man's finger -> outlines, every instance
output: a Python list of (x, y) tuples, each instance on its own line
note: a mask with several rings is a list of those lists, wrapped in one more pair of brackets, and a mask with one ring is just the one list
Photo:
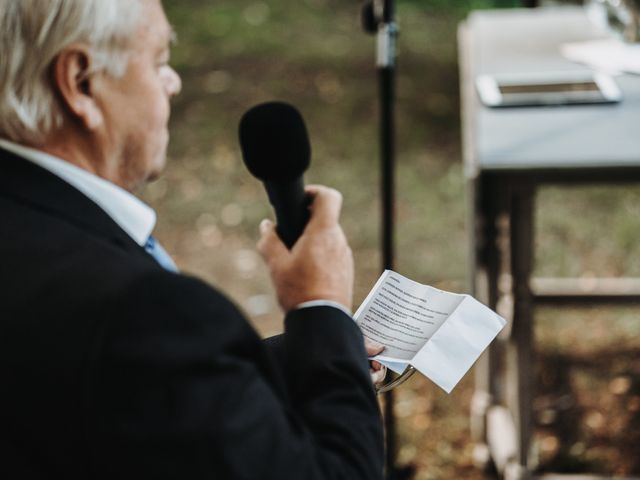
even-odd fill
[(368, 356), (374, 356), (378, 354), (384, 350), (384, 346), (373, 341), (365, 337), (364, 341), (365, 345), (365, 348)]
[(342, 195), (337, 190), (319, 185), (308, 185), (305, 190), (312, 198), (312, 202), (310, 208), (312, 213), (310, 221), (310, 225), (314, 225), (324, 226), (337, 224), (339, 220), (342, 204)]
[(277, 233), (275, 224), (268, 219), (264, 219), (260, 224), (259, 228), (261, 237), (257, 245), (258, 250), (265, 259), (267, 259), (281, 255), (288, 254), (289, 252)]
[(386, 375), (386, 369), (382, 369), (377, 371), (371, 370), (370, 369), (370, 374), (372, 381), (373, 384), (376, 385), (384, 381), (384, 379)]
[(382, 364), (380, 362), (376, 361), (371, 361), (370, 364), (372, 369), (376, 371), (380, 370), (380, 369), (384, 368)]

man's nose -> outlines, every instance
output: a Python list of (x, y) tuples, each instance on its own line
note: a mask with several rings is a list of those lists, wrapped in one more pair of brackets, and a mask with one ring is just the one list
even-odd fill
[(182, 88), (182, 83), (181, 79), (179, 75), (173, 68), (169, 66), (168, 69), (166, 83), (167, 94), (171, 97), (175, 96), (175, 95), (179, 94)]

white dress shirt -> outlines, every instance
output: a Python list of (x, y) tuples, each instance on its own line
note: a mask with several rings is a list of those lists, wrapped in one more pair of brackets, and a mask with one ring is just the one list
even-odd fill
[(41, 151), (1, 139), (0, 140), (0, 147), (21, 157), (47, 170), (78, 190), (95, 203), (103, 210), (140, 246), (144, 246), (156, 223), (156, 214), (154, 210), (130, 193), (118, 186), (66, 161)]

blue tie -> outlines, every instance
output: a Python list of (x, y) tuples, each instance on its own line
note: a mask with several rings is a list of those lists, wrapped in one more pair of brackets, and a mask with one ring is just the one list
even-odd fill
[(145, 251), (146, 251), (165, 269), (172, 272), (178, 272), (178, 268), (170, 256), (166, 251), (155, 238), (151, 235), (148, 239), (144, 246)]

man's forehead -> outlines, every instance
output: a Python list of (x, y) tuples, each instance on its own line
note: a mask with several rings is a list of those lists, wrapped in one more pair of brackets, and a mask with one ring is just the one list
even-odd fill
[(175, 33), (168, 21), (161, 3), (157, 0), (147, 0), (143, 2), (144, 6), (144, 11), (142, 12), (141, 19), (142, 24), (140, 29), (142, 34), (152, 36), (160, 42), (167, 43), (174, 41), (175, 37)]

